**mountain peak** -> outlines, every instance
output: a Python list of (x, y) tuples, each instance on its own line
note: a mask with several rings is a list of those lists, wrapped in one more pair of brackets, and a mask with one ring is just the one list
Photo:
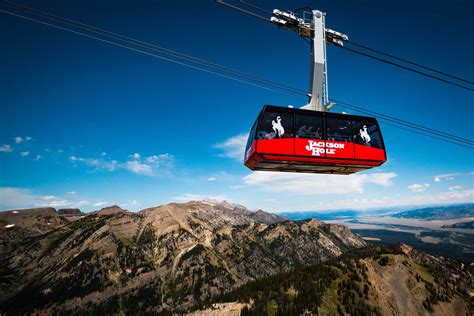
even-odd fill
[(127, 211), (116, 205), (112, 205), (112, 206), (105, 207), (96, 212), (99, 214), (106, 215), (125, 213)]
[(232, 203), (225, 200), (223, 200), (219, 201), (219, 200), (209, 197), (200, 201), (196, 201), (199, 202), (215, 206), (218, 205), (229, 209), (240, 208), (246, 209), (243, 205)]

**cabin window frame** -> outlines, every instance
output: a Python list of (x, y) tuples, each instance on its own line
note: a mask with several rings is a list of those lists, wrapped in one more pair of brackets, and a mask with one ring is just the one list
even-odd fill
[(259, 121), (260, 117), (258, 117), (256, 121), (254, 123), (249, 134), (249, 135), (246, 146), (245, 151), (246, 153), (256, 138), (257, 134), (257, 128)]

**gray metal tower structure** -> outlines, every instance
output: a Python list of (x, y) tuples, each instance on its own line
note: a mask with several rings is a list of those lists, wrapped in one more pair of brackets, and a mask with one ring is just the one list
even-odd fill
[(309, 38), (311, 41), (311, 67), (309, 99), (307, 104), (301, 107), (304, 109), (319, 111), (327, 111), (335, 105), (329, 102), (328, 85), (328, 75), (327, 66), (326, 47), (327, 43), (339, 46), (344, 46), (343, 41), (348, 41), (348, 36), (325, 27), (325, 13), (318, 10), (311, 10), (310, 15), (311, 19), (301, 18), (291, 11), (284, 12), (274, 8), (270, 21), (278, 26), (298, 33), (300, 36)]

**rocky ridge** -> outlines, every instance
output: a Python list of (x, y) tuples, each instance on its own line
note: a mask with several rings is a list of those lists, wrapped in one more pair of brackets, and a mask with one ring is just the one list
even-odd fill
[[(117, 312), (118, 305), (125, 312), (144, 310), (149, 312), (184, 311), (212, 297), (239, 286), (253, 279), (294, 268), (327, 260), (355, 248), (365, 246), (365, 242), (344, 226), (326, 224), (316, 220), (293, 222), (268, 213), (249, 211), (243, 206), (205, 201), (180, 204), (174, 203), (147, 209), (136, 213), (125, 211), (116, 206), (91, 213), (84, 217), (41, 234), (33, 235), (9, 251), (0, 260), (0, 311), (17, 314), (26, 312), (51, 313)], [(63, 218), (52, 210), (47, 210), (50, 216)], [(15, 227), (6, 230), (13, 232), (23, 228)], [(260, 222), (268, 219), (271, 224)]]
[[(133, 213), (114, 207), (91, 213), (86, 216), (40, 235), (33, 236), (9, 251), (0, 261), (0, 310), (9, 313), (23, 313), (27, 312), (52, 313), (117, 312), (119, 306), (123, 312), (131, 312), (140, 310), (151, 312), (184, 311), (213, 296), (221, 294), (254, 279), (287, 270), (331, 259), (353, 249), (365, 246), (365, 242), (344, 226), (326, 224), (316, 220), (294, 222), (272, 215), (249, 211), (243, 206), (205, 201), (180, 204), (174, 203)], [(271, 219), (274, 223), (267, 224), (258, 220)]]

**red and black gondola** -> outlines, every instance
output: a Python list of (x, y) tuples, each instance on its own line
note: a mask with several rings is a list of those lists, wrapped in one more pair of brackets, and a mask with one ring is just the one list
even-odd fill
[(331, 174), (350, 174), (382, 165), (386, 160), (386, 154), (382, 134), (376, 119), (371, 117), (307, 110), (267, 105), (261, 111), (250, 132), (245, 152), (244, 164), (252, 170), (314, 173)]

